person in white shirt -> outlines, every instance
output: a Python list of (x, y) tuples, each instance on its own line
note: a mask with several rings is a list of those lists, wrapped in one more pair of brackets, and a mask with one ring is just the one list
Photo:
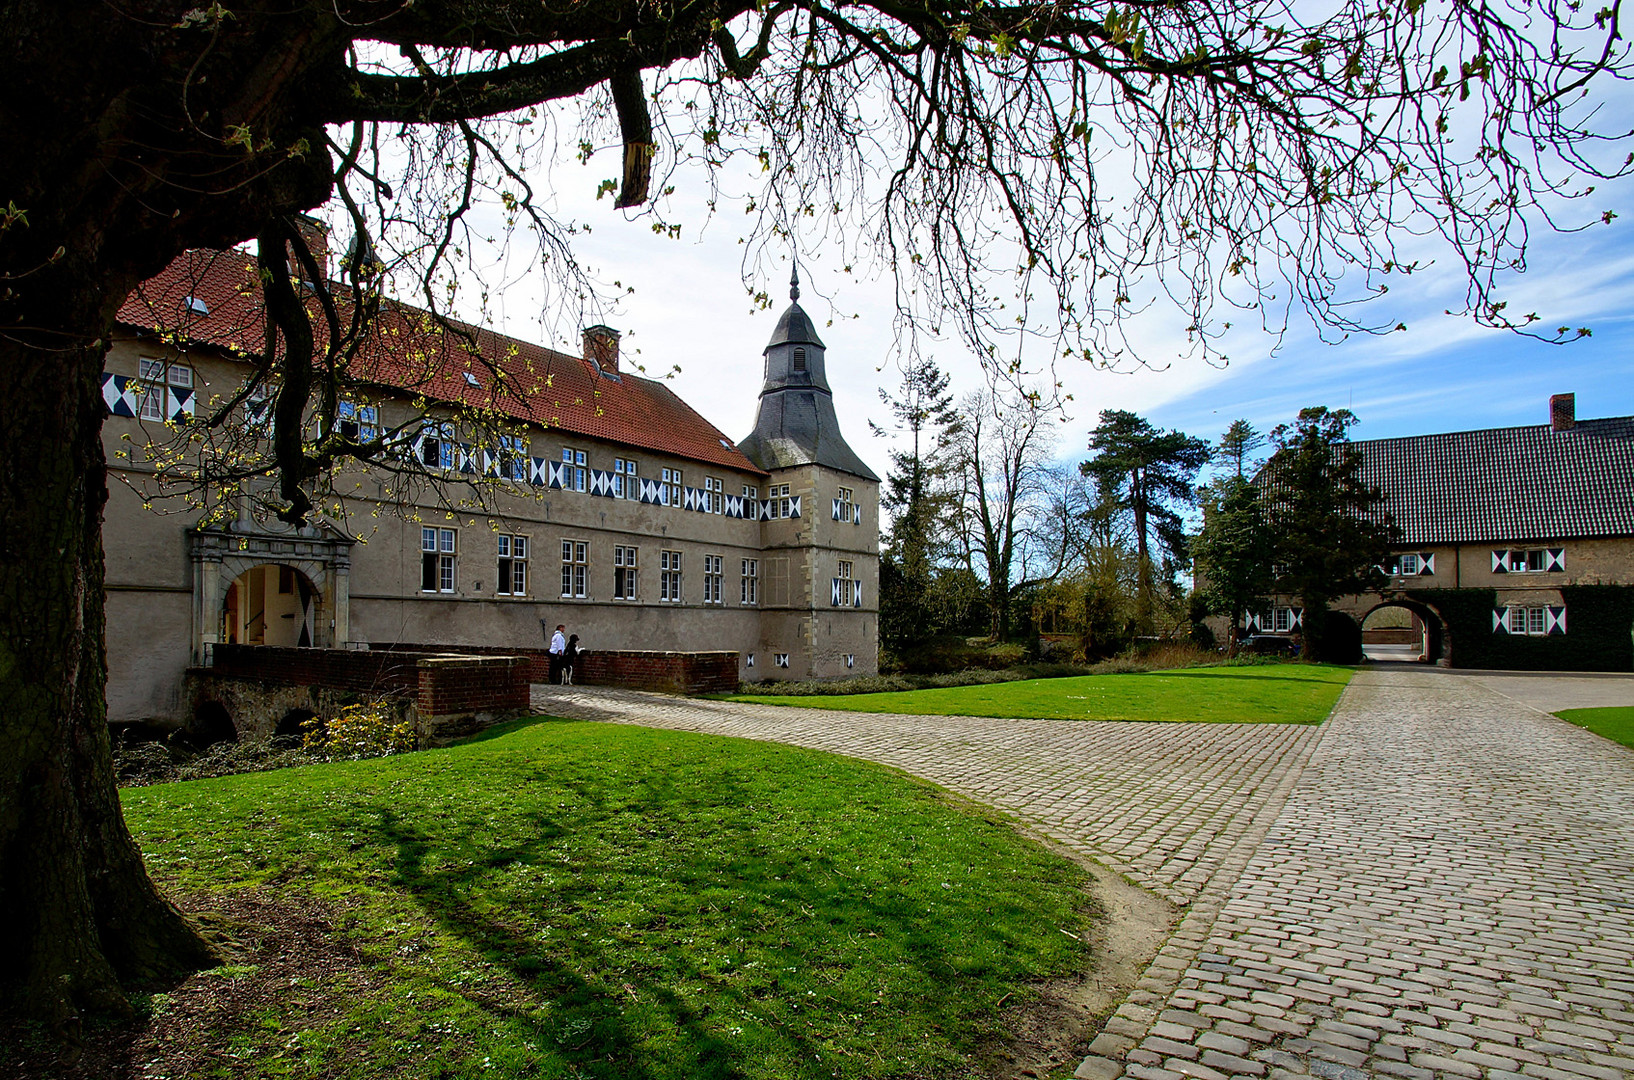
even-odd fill
[(564, 624), (558, 624), (550, 642), (548, 650), (550, 658), (549, 663), (549, 676), (551, 684), (558, 684), (561, 680), (567, 647)]

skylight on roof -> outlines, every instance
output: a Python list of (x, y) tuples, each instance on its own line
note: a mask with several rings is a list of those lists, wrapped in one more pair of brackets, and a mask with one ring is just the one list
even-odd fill
[(190, 312), (200, 315), (210, 315), (210, 309), (206, 302), (198, 296), (189, 296), (185, 297), (185, 306)]
[(481, 384), (476, 375), (469, 371), (462, 372), (465, 381), (468, 385), (474, 388), (481, 388)]
[(731, 443), (725, 439), (719, 439), (720, 445), (729, 450), (734, 449)]

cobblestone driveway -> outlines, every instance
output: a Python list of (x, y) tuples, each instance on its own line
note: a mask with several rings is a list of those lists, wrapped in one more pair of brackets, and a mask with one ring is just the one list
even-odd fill
[(1088, 723), (890, 716), (701, 702), (599, 689), (537, 688), (535, 705), (556, 714), (775, 740), (881, 761), (1013, 813), (1028, 826), (1188, 908), (1175, 934), (1095, 1043), (1076, 1075), (1090, 1079), (1313, 1075), (1343, 1080), (1372, 1076), (1618, 1080), (1634, 1075), (1634, 754), (1457, 675), (1411, 669), (1360, 673), (1324, 727)]

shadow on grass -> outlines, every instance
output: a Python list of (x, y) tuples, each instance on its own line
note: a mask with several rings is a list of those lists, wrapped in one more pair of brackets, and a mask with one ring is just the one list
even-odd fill
[[(756, 798), (736, 777), (718, 776), (704, 806), (661, 771), (615, 792), (593, 781), (573, 788), (589, 807), (563, 817), (539, 810), (519, 814), (529, 835), (498, 844), (475, 824), (442, 822), (426, 831), (391, 809), (377, 809), (382, 841), (395, 849), (390, 879), (444, 929), (521, 983), (551, 1014), (537, 1034), (576, 1075), (654, 1080), (660, 1077), (739, 1078), (766, 1062), (747, 1063), (744, 1048), (710, 1031), (735, 1011), (750, 1010), (774, 1034), (783, 1062), (823, 1060), (847, 1019), (865, 1013), (872, 990), (856, 994), (830, 984), (840, 1016), (812, 1026), (804, 991), (816, 973), (849, 972), (856, 959), (842, 943), (849, 937), (879, 938), (886, 964), (917, 967), (930, 987), (945, 983), (972, 965), (954, 935), (925, 914), (924, 904), (885, 879), (852, 888), (834, 857), (752, 834), (726, 836), (713, 858), (698, 854), (669, 875), (658, 866), (622, 870), (609, 885), (578, 879), (552, 889), (550, 904), (565, 911), (595, 911), (661, 885), (633, 929), (589, 926), (590, 932), (554, 949), (529, 932), (530, 913), (489, 902), (491, 874), (519, 865), (561, 867), (561, 838), (579, 837), (620, 815), (652, 831), (644, 840), (660, 850), (674, 837), (687, 844), (716, 825), (714, 806), (743, 806)], [(690, 924), (710, 922), (722, 949), (767, 960), (753, 980), (739, 970), (699, 971), (685, 951), (665, 949), (664, 942), (692, 941)], [(430, 866), (432, 855), (462, 848), (470, 860)], [(525, 1023), (529, 1008), (512, 1006), (506, 1015)], [(608, 843), (621, 844), (625, 836), (609, 826)], [(701, 995), (682, 994), (702, 982)], [(937, 1027), (962, 1019), (948, 1014)], [(913, 1007), (941, 1009), (935, 1001)]]
[[(1240, 682), (1267, 682), (1271, 681), (1292, 682), (1310, 685), (1338, 685), (1337, 681), (1324, 678), (1324, 674), (1294, 676), (1286, 675), (1258, 675), (1246, 676), (1211, 670), (1193, 670), (1143, 672), (1131, 673), (1138, 677), (1145, 676), (1222, 679)], [(1261, 668), (1246, 668), (1253, 671), (1264, 670)]]
[(576, 719), (542, 715), (524, 717), (495, 724), (476, 733), (453, 741), (450, 746), (459, 746), (480, 743), (503, 737), (534, 726), (554, 724), (569, 724), (583, 722)]

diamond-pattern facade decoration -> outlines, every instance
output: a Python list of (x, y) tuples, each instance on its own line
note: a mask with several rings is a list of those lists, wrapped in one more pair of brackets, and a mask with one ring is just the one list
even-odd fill
[(661, 500), (660, 484), (655, 480), (639, 478), (638, 498), (641, 503), (648, 504), (659, 504)]
[(545, 458), (531, 457), (529, 461), (528, 482), (534, 486), (546, 486), (549, 482), (549, 476), (547, 466), (551, 463)]
[(745, 499), (741, 496), (726, 495), (724, 499), (724, 515), (735, 518), (743, 518), (745, 514)]
[(134, 417), (139, 414), (139, 399), (142, 387), (137, 378), (103, 372), (101, 386), (103, 399), (110, 414), (115, 416)]
[(606, 471), (591, 469), (589, 473), (589, 494), (607, 497), (611, 497), (614, 493), (614, 473)]

